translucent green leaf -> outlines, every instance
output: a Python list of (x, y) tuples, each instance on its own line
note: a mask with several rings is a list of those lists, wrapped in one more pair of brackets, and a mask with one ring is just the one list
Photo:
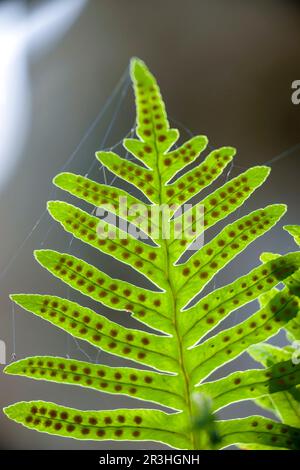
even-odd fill
[(134, 317), (143, 322), (158, 329), (168, 332), (173, 330), (169, 311), (168, 310), (168, 296), (160, 292), (152, 291), (135, 286), (127, 282), (112, 278), (91, 265), (75, 257), (65, 253), (61, 253), (51, 250), (36, 250), (35, 255), (38, 262), (50, 272), (57, 277), (73, 288), (95, 300), (111, 308), (118, 310), (124, 310), (132, 312)]
[(169, 246), (171, 259), (176, 261), (184, 251), (188, 243), (192, 243), (206, 229), (211, 227), (221, 220), (222, 220), (242, 205), (251, 195), (255, 190), (263, 184), (270, 172), (270, 168), (263, 166), (257, 166), (250, 169), (234, 178), (216, 190), (190, 209), (185, 212), (180, 218), (177, 217), (172, 224), (176, 227), (177, 224), (180, 228), (184, 223), (184, 232), (182, 238), (172, 240)]
[[(300, 269), (298, 269), (285, 279), (284, 283), (292, 294), (300, 297)], [(300, 311), (299, 314), (289, 322), (286, 326), (287, 335), (291, 342), (295, 340), (300, 340)], [(280, 255), (272, 253), (263, 253), (260, 257), (261, 261), (270, 260), (276, 260)], [(276, 291), (274, 288), (273, 292), (270, 292), (270, 297), (276, 295)], [(262, 297), (259, 301), (263, 302), (266, 300)]]
[(222, 379), (200, 385), (197, 389), (200, 393), (208, 395), (212, 400), (214, 412), (215, 411), (231, 403), (257, 398), (266, 395), (270, 395), (284, 390), (288, 390), (300, 383), (300, 365), (295, 365), (289, 360), (287, 361), (278, 363), (267, 369), (261, 370), (238, 371)]
[(161, 367), (161, 370), (174, 371), (178, 370), (177, 358), (177, 354), (174, 343), (171, 338), (155, 335), (138, 330), (132, 329), (128, 329), (118, 324), (107, 319), (103, 316), (93, 311), (74, 302), (58, 297), (33, 294), (15, 294), (11, 296), (12, 300), (20, 306), (66, 331), (72, 334), (72, 336), (82, 339), (112, 354), (117, 355), (144, 364), (152, 366), (157, 368)]
[(137, 119), (137, 125), (136, 132), (141, 141), (146, 144), (144, 151), (145, 155), (140, 158), (150, 167), (155, 168), (157, 164), (157, 154), (163, 155), (176, 141), (179, 135), (178, 131), (174, 129), (170, 130), (164, 103), (161, 96), (159, 88), (154, 77), (142, 61), (135, 59), (131, 62), (131, 74), (135, 95)]
[[(206, 148), (208, 141), (207, 136), (195, 136), (177, 148), (165, 154), (160, 164), (160, 174), (163, 183), (171, 180), (180, 171), (186, 166), (194, 161)], [(144, 150), (144, 144), (138, 140), (132, 139), (124, 139), (124, 147), (137, 157), (139, 156), (139, 152)]]
[[(272, 395), (272, 404), (283, 423), (300, 428), (300, 391), (298, 387), (293, 387), (288, 390), (279, 392)], [(266, 367), (271, 366), (279, 367), (280, 361), (284, 360), (289, 361), (290, 366), (296, 370), (299, 366), (292, 362), (292, 352), (285, 349), (280, 348), (267, 344), (260, 344), (250, 347), (248, 351), (252, 358), (261, 363)]]
[(95, 440), (142, 441), (146, 440), (166, 443), (176, 448), (189, 448), (190, 444), (187, 433), (184, 433), (184, 421), (179, 413), (170, 415), (158, 410), (132, 409), (125, 409), (98, 411), (84, 411), (58, 405), (54, 403), (41, 401), (31, 401), (29, 402), (19, 402), (4, 409), (5, 414), (11, 419), (29, 428), (50, 434), (83, 440)]
[[(300, 296), (300, 269), (293, 273), (286, 279), (285, 279), (284, 283), (294, 295)], [(265, 262), (278, 259), (280, 256), (279, 254), (271, 253), (262, 253), (260, 257), (261, 261)], [(299, 250), (298, 252), (295, 253), (299, 253)]]
[[(115, 187), (100, 184), (85, 177), (71, 173), (61, 173), (54, 178), (53, 183), (58, 187), (69, 192), (71, 194), (95, 206), (102, 207), (104, 206), (109, 212), (117, 215), (138, 227), (148, 235), (148, 221), (150, 206), (144, 203), (141, 205), (141, 201), (123, 190)], [(142, 207), (142, 211), (138, 210)]]
[(189, 373), (192, 383), (197, 383), (219, 367), (235, 358), (248, 348), (252, 344), (258, 343), (272, 336), (299, 312), (299, 299), (294, 296), (290, 296), (286, 290), (278, 293), (267, 306), (261, 309), (243, 322), (231, 328), (222, 331), (198, 346), (194, 347), (188, 351), (187, 356)]
[(97, 152), (96, 155), (97, 159), (106, 167), (115, 174), (121, 178), (132, 184), (143, 192), (147, 196), (149, 200), (155, 203), (158, 203), (159, 199), (157, 176), (152, 171), (130, 162), (123, 158), (121, 158), (113, 152)]
[(178, 304), (183, 308), (196, 295), (200, 292), (203, 288), (215, 275), (248, 246), (252, 242), (265, 233), (278, 222), (286, 211), (286, 205), (271, 205), (253, 212), (239, 219), (226, 227), (211, 241), (204, 246), (197, 252), (185, 263), (177, 266), (176, 281), (176, 290), (178, 293)]
[(222, 148), (212, 151), (200, 165), (186, 173), (181, 177), (179, 178), (173, 183), (163, 187), (162, 200), (170, 205), (181, 205), (190, 199), (203, 189), (210, 185), (223, 171), (231, 161), (236, 151), (233, 147), (223, 147)]
[(219, 429), (222, 439), (222, 448), (234, 444), (238, 444), (240, 445), (249, 443), (253, 445), (257, 444), (268, 448), (298, 450), (300, 449), (300, 430), (259, 416), (255, 416), (251, 417), (233, 420), (219, 421)]
[[(164, 103), (154, 77), (142, 61), (133, 58), (130, 70), (136, 102), (136, 126), (134, 138), (124, 139), (123, 146), (135, 157), (130, 161), (112, 152), (102, 151), (97, 154), (99, 160), (116, 175), (126, 181), (141, 196), (135, 197), (123, 190), (98, 183), (82, 176), (64, 172), (54, 179), (55, 185), (93, 206), (93, 214), (88, 213), (70, 204), (54, 201), (49, 203), (49, 212), (70, 234), (113, 258), (121, 270), (125, 263), (152, 282), (152, 287), (145, 289), (119, 279), (114, 279), (103, 272), (102, 256), (91, 265), (74, 256), (49, 250), (38, 250), (35, 254), (37, 261), (53, 275), (88, 298), (113, 310), (107, 314), (110, 319), (116, 309), (130, 315), (160, 333), (154, 334), (131, 328), (126, 328), (77, 303), (54, 296), (19, 294), (11, 297), (22, 307), (72, 335), (110, 354), (131, 360), (155, 371), (121, 367), (112, 367), (69, 359), (42, 356), (23, 359), (8, 366), (5, 373), (89, 388), (114, 394), (123, 394), (170, 408), (170, 414), (155, 410), (80, 411), (45, 402), (18, 403), (4, 409), (8, 417), (32, 429), (64, 437), (97, 440), (156, 441), (181, 449), (212, 449), (232, 443), (250, 448), (297, 448), (299, 438), (291, 428), (258, 418), (221, 422), (211, 410), (244, 399), (264, 400), (271, 412), (278, 408), (284, 420), (291, 420), (291, 396), (297, 407), (298, 375), (290, 370), (293, 351), (291, 347), (283, 349), (287, 372), (279, 369), (278, 361), (269, 366), (275, 369), (274, 376), (266, 377), (267, 370), (238, 373), (212, 383), (204, 383), (204, 379), (212, 372), (232, 360), (252, 345), (267, 339), (285, 325), (291, 338), (292, 324), (298, 329), (300, 286), (299, 253), (282, 256), (272, 255), (260, 266), (244, 276), (206, 296), (189, 309), (191, 303), (211, 279), (253, 241), (268, 231), (281, 218), (286, 208), (282, 205), (272, 205), (254, 212), (228, 225), (213, 239), (199, 249), (204, 231), (234, 212), (268, 176), (269, 168), (255, 167), (228, 181), (223, 181), (209, 193), (208, 188), (232, 161), (235, 151), (233, 147), (222, 147), (197, 160), (207, 145), (207, 137), (199, 135), (176, 145), (180, 132), (170, 128)], [(232, 328), (215, 333), (211, 331), (220, 321), (236, 309), (258, 298), (261, 306), (251, 317)], [(110, 219), (101, 220), (95, 217), (95, 207), (108, 213)], [(203, 200), (188, 207), (184, 203), (199, 201), (198, 192), (206, 190)], [(286, 284), (284, 291), (277, 292), (276, 286), (280, 281)], [(206, 395), (200, 394), (194, 386), (200, 384)], [(204, 224), (199, 226), (205, 208)], [(179, 230), (184, 221), (184, 233)], [(206, 398), (197, 402), (199, 395)], [(209, 395), (216, 400), (212, 404)]]
[(286, 361), (291, 361), (291, 354), (286, 350), (270, 344), (255, 344), (248, 347), (248, 352), (254, 360), (262, 364), (266, 367), (271, 367), (281, 362)]
[(263, 292), (267, 292), (275, 285), (289, 276), (300, 267), (300, 253), (291, 253), (274, 260), (272, 260), (252, 270), (251, 272), (228, 285), (220, 288), (207, 295), (193, 307), (183, 312), (180, 318), (180, 327), (184, 344), (188, 347), (194, 344), (199, 340), (213, 327), (214, 327), (236, 309), (261, 296)]
[(176, 392), (182, 389), (182, 379), (178, 376), (166, 375), (154, 372), (125, 367), (110, 367), (102, 365), (97, 365), (81, 361), (59, 357), (45, 356), (35, 356), (26, 358), (12, 363), (5, 367), (4, 372), (11, 375), (25, 376), (37, 380), (43, 380), (94, 389), (98, 391), (113, 394), (124, 394), (135, 398), (158, 403), (176, 409), (185, 409), (185, 399)]
[(300, 246), (300, 226), (298, 225), (287, 225), (283, 227), (290, 235), (292, 235), (296, 243)]
[(119, 260), (120, 261), (129, 265), (161, 287), (165, 286), (165, 276), (163, 270), (162, 261), (157, 248), (138, 240), (131, 236), (123, 230), (118, 229), (94, 216), (87, 213), (70, 204), (58, 201), (50, 201), (48, 204), (48, 210), (52, 217), (62, 225), (65, 230), (84, 242)]
[(269, 395), (265, 395), (257, 398), (255, 400), (256, 405), (257, 405), (264, 410), (274, 414), (274, 416), (278, 419), (280, 419), (279, 415), (275, 407), (272, 399)]

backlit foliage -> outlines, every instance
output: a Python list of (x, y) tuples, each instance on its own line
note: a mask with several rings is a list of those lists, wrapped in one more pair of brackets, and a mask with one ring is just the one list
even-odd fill
[[(132, 315), (141, 329), (126, 328), (101, 314), (72, 301), (50, 295), (14, 294), (11, 299), (20, 306), (72, 335), (106, 352), (151, 367), (150, 371), (132, 367), (111, 367), (59, 357), (28, 357), (6, 367), (5, 373), (89, 388), (114, 395), (124, 394), (147, 402), (145, 409), (119, 409), (108, 411), (82, 411), (42, 401), (20, 402), (4, 408), (7, 416), (31, 429), (66, 437), (95, 440), (158, 441), (178, 449), (222, 448), (232, 444), (258, 445), (268, 447), (292, 449), (300, 448), (299, 441), (300, 432), (291, 423), (283, 424), (259, 416), (221, 421), (215, 416), (211, 419), (218, 437), (214, 442), (203, 442), (196, 396), (202, 394), (212, 400), (213, 413), (228, 404), (293, 389), (300, 377), (300, 365), (294, 369), (286, 356), (264, 370), (237, 372), (216, 381), (205, 381), (216, 369), (233, 360), (253, 345), (266, 340), (294, 321), (299, 310), (297, 286), (292, 294), (288, 288), (275, 292), (276, 285), (292, 276), (300, 268), (300, 253), (293, 253), (269, 259), (242, 277), (201, 297), (200, 293), (216, 274), (259, 237), (269, 231), (284, 215), (286, 207), (280, 204), (270, 205), (248, 214), (229, 224), (203, 246), (189, 251), (190, 246), (202, 233), (238, 209), (265, 180), (269, 173), (269, 167), (257, 166), (222, 184), (204, 197), (198, 195), (219, 178), (230, 165), (235, 154), (235, 148), (224, 147), (208, 152), (205, 158), (198, 159), (208, 144), (206, 136), (198, 136), (178, 145), (179, 132), (170, 127), (157, 83), (143, 62), (133, 58), (131, 68), (137, 114), (136, 138), (124, 139), (124, 146), (135, 159), (129, 161), (112, 152), (99, 151), (96, 155), (102, 165), (140, 191), (140, 198), (119, 189), (70, 173), (59, 174), (54, 180), (55, 185), (93, 206), (111, 205), (111, 212), (140, 228), (151, 238), (153, 228), (145, 223), (145, 216), (139, 223), (132, 214), (124, 213), (119, 197), (126, 197), (130, 207), (145, 199), (148, 213), (156, 205), (179, 206), (197, 196), (194, 208), (181, 215), (172, 208), (169, 221), (171, 237), (165, 239), (161, 219), (158, 224), (158, 237), (151, 243), (133, 236), (102, 239), (97, 234), (99, 219), (71, 204), (59, 201), (49, 201), (48, 212), (66, 231), (93, 248), (111, 256), (120, 266), (125, 263), (152, 282), (153, 289), (145, 289), (119, 279), (114, 279), (97, 267), (75, 256), (50, 250), (39, 250), (34, 253), (37, 262), (64, 283), (102, 305)], [(235, 310), (271, 292), (273, 293), (253, 315), (230, 328), (221, 330), (205, 340), (206, 335)], [(188, 229), (182, 238), (174, 236), (185, 215)], [(168, 407), (169, 413), (151, 409), (150, 402)], [(194, 233), (197, 220), (204, 215), (204, 225)], [(150, 327), (153, 333), (143, 332), (143, 325)]]
[[(288, 340), (291, 344), (283, 348), (279, 348), (268, 344), (258, 344), (250, 347), (249, 352), (253, 358), (271, 371), (278, 370), (282, 372), (282, 377), (277, 378), (272, 374), (272, 380), (277, 380), (279, 387), (272, 395), (265, 395), (257, 399), (258, 404), (272, 413), (283, 422), (282, 423), (300, 428), (300, 379), (299, 375), (300, 359), (300, 320), (298, 315), (285, 326), (286, 335)], [(283, 281), (292, 294), (299, 295), (297, 290), (300, 280), (300, 269)], [(300, 226), (285, 226), (284, 228), (293, 236), (296, 243), (300, 245)], [(262, 305), (269, 301), (278, 291), (274, 288), (259, 299)], [(275, 255), (270, 253), (264, 253), (261, 257), (262, 261), (278, 258), (279, 255)], [(265, 370), (261, 370), (259, 374), (264, 374)]]

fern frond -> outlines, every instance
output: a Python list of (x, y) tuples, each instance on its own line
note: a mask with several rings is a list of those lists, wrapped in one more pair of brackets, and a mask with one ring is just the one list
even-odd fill
[(265, 340), (277, 333), (286, 323), (296, 316), (299, 310), (299, 300), (297, 297), (288, 295), (288, 291), (281, 291), (268, 304), (243, 322), (233, 327), (219, 333), (198, 346), (194, 347), (187, 352), (187, 359), (191, 381), (196, 384), (217, 368), (235, 358), (251, 345)]
[[(270, 397), (269, 408), (272, 411), (278, 416), (282, 422), (300, 428), (300, 392), (299, 388), (300, 380), (296, 380), (293, 387), (275, 394)], [(281, 361), (286, 361), (295, 372), (292, 377), (297, 377), (299, 349), (289, 346), (281, 349), (268, 344), (260, 344), (250, 347), (248, 351), (252, 358), (266, 367), (279, 365)], [(298, 315), (286, 324), (285, 329), (287, 333), (287, 337), (297, 348), (298, 342), (294, 340), (300, 340), (300, 312)], [(300, 270), (298, 269), (283, 281), (291, 295), (296, 295), (299, 301), (300, 291)], [(277, 295), (278, 290), (274, 287), (272, 290), (260, 297), (260, 304), (263, 305)], [(288, 231), (294, 238), (295, 242), (299, 244), (297, 237), (299, 233), (299, 226), (285, 226), (284, 229)], [(271, 253), (264, 253), (260, 256), (262, 261), (277, 260), (279, 255)], [(266, 398), (262, 404), (259, 400), (258, 405), (264, 405)]]
[(133, 312), (133, 316), (152, 327), (167, 332), (173, 331), (171, 313), (168, 308), (168, 296), (161, 292), (155, 292), (135, 286), (127, 282), (112, 278), (98, 269), (80, 259), (66, 253), (61, 253), (51, 250), (36, 250), (35, 255), (38, 262), (51, 273), (73, 288), (108, 307), (119, 310), (123, 310)]
[[(89, 264), (78, 257), (48, 249), (34, 252), (38, 263), (65, 284), (103, 306), (132, 315), (139, 324), (139, 329), (123, 327), (105, 316), (75, 302), (54, 296), (35, 294), (14, 294), (11, 299), (25, 309), (72, 335), (110, 354), (136, 362), (138, 367), (112, 367), (58, 357), (42, 356), (26, 358), (6, 366), (5, 373), (89, 388), (118, 395), (123, 394), (147, 402), (153, 402), (170, 408), (168, 413), (152, 409), (95, 411), (82, 411), (42, 401), (22, 402), (9, 406), (4, 411), (9, 418), (31, 429), (76, 439), (137, 441), (142, 440), (161, 442), (178, 449), (221, 448), (234, 444), (252, 448), (300, 449), (299, 430), (258, 416), (222, 422), (211, 412), (235, 402), (248, 399), (262, 400), (269, 409), (276, 409), (274, 398), (294, 392), (300, 382), (300, 369), (290, 363), (291, 352), (284, 349), (281, 356), (267, 365), (268, 369), (237, 372), (212, 382), (206, 380), (209, 375), (253, 346), (267, 339), (298, 321), (300, 254), (272, 255), (261, 265), (227, 285), (198, 298), (204, 288), (218, 273), (257, 239), (267, 233), (285, 214), (286, 205), (272, 204), (252, 212), (227, 225), (211, 240), (199, 248), (196, 243), (205, 231), (237, 210), (267, 178), (271, 170), (264, 166), (252, 168), (224, 183), (200, 200), (202, 189), (208, 189), (231, 164), (236, 151), (227, 145), (202, 156), (208, 142), (205, 136), (197, 136), (176, 147), (180, 132), (170, 128), (164, 104), (156, 80), (141, 60), (132, 59), (131, 72), (136, 102), (137, 122), (135, 138), (125, 139), (123, 145), (136, 159), (131, 162), (113, 152), (101, 151), (96, 154), (97, 159), (113, 173), (125, 181), (141, 195), (136, 197), (121, 189), (109, 187), (79, 175), (64, 172), (54, 178), (54, 184), (84, 202), (105, 210), (118, 218), (100, 219), (69, 203), (54, 200), (48, 203), (49, 213), (65, 230), (82, 242), (109, 256), (122, 268), (125, 264), (152, 283), (153, 288), (145, 288), (109, 276), (98, 266)], [(212, 330), (229, 314), (257, 298), (261, 307), (245, 321), (242, 317), (238, 325), (216, 333)], [(154, 224), (151, 219), (152, 211), (163, 207), (169, 208), (166, 219), (161, 212)], [(205, 436), (211, 423), (218, 438), (215, 442)], [(275, 288), (282, 281), (286, 287), (280, 291)], [(144, 332), (144, 325), (150, 327), (155, 332)], [(211, 403), (211, 407), (200, 409), (203, 403)], [(131, 233), (128, 224), (139, 229)], [(204, 399), (197, 401), (200, 391)], [(212, 331), (209, 340), (204, 336)], [(142, 231), (147, 238), (138, 236)]]

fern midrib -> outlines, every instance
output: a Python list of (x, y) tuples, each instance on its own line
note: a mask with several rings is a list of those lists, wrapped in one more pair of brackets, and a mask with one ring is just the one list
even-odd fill
[[(170, 263), (168, 242), (167, 244), (166, 238), (160, 237), (159, 244), (163, 249), (165, 254), (165, 269), (166, 281), (169, 287), (168, 291), (171, 295), (172, 299), (172, 308), (174, 329), (176, 337), (179, 355), (178, 361), (184, 381), (184, 395), (188, 410), (188, 419), (187, 428), (191, 428), (193, 415), (192, 408), (189, 376), (185, 366), (183, 349), (177, 319), (176, 291), (173, 285), (171, 275), (172, 269)], [(151, 116), (151, 120), (153, 136), (154, 136), (153, 141), (155, 152), (155, 168), (159, 189), (158, 191), (159, 195), (159, 204), (162, 205), (163, 189), (159, 160), (161, 155), (157, 147), (157, 139), (155, 127), (152, 113)], [(192, 449), (197, 449), (196, 443), (197, 441), (194, 432), (190, 429), (190, 440), (192, 445)], [(161, 229), (161, 223), (160, 225), (160, 231)]]

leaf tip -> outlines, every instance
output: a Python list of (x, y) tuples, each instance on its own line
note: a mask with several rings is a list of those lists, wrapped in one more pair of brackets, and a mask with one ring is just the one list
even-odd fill
[(52, 217), (53, 219), (57, 220), (59, 219), (59, 215), (65, 214), (67, 210), (67, 206), (70, 206), (66, 203), (61, 201), (57, 201), (51, 200), (47, 202), (47, 209), (49, 213)]
[(60, 188), (61, 188), (61, 186), (66, 176), (66, 173), (60, 173), (56, 175), (55, 175), (52, 180), (52, 183), (56, 186)]
[(21, 305), (21, 301), (23, 297), (29, 294), (10, 294), (9, 296), (10, 300), (19, 305)]
[(41, 249), (37, 250), (34, 250), (33, 254), (35, 259), (42, 265), (44, 265), (45, 262), (50, 259), (50, 257), (51, 253), (55, 254), (55, 252), (51, 250)]
[(4, 414), (10, 419), (16, 421), (18, 421), (18, 417), (20, 420), (20, 404), (23, 402), (19, 402), (5, 407), (3, 409)]
[(130, 73), (131, 79), (135, 82), (144, 82), (146, 79), (146, 82), (150, 79), (152, 83), (155, 80), (145, 63), (140, 59), (136, 57), (133, 57), (130, 62)]

